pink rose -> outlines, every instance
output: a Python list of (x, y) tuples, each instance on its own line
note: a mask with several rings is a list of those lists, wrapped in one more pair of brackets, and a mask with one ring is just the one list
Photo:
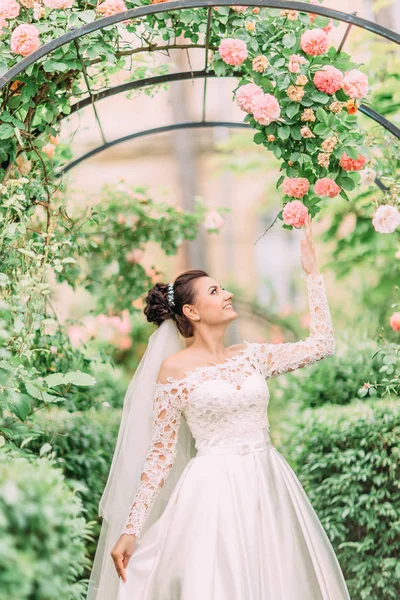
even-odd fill
[(248, 113), (251, 113), (251, 108), (252, 102), (256, 95), (264, 95), (262, 88), (253, 83), (249, 83), (239, 87), (235, 94), (235, 98), (238, 105), (239, 105), (240, 109)]
[(343, 87), (344, 81), (344, 77), (342, 72), (338, 69), (331, 65), (324, 65), (320, 70), (315, 73), (313, 80), (314, 84), (319, 91), (332, 95), (333, 94)]
[(104, 0), (103, 4), (98, 4), (96, 8), (97, 12), (105, 17), (110, 17), (126, 10), (128, 10), (124, 1), (125, 0)]
[(297, 177), (299, 178), (289, 178), (287, 176), (283, 182), (283, 189), (286, 195), (297, 198), (301, 198), (308, 192), (310, 185), (309, 181), (305, 178)]
[(43, 0), (44, 5), (52, 9), (63, 9), (70, 8), (74, 5), (74, 0)]
[(216, 211), (209, 211), (206, 215), (203, 225), (206, 230), (213, 229), (215, 229), (220, 230), (224, 224), (225, 221), (221, 215)]
[(386, 234), (394, 232), (396, 228), (400, 225), (400, 213), (398, 209), (394, 206), (386, 204), (378, 207), (373, 216), (372, 223), (374, 228), (377, 232)]
[(98, 4), (96, 9), (98, 13), (102, 14), (105, 17), (111, 16), (127, 10), (124, 0), (104, 0), (104, 3)]
[(345, 73), (343, 90), (350, 98), (357, 99), (361, 98), (367, 95), (368, 91), (368, 79), (367, 75), (356, 69), (353, 69)]
[(298, 73), (300, 70), (300, 64), (296, 61), (289, 61), (288, 68), (289, 72), (294, 73)]
[(340, 193), (341, 189), (332, 178), (321, 178), (316, 181), (314, 185), (314, 191), (317, 196), (322, 197), (326, 196), (331, 198), (335, 197)]
[(307, 61), (307, 59), (301, 55), (299, 54), (292, 54), (291, 56), (290, 54), (289, 60), (292, 62), (297, 62), (301, 64), (305, 64)]
[(68, 336), (73, 347), (77, 347), (85, 343), (89, 340), (89, 335), (87, 331), (84, 327), (76, 326), (75, 325), (68, 328)]
[(307, 54), (314, 56), (320, 55), (326, 53), (328, 49), (329, 45), (328, 38), (327, 34), (321, 29), (311, 29), (306, 31), (301, 35), (300, 45), (301, 49)]
[(358, 153), (358, 159), (352, 159), (344, 152), (341, 157), (339, 162), (339, 166), (343, 168), (344, 170), (349, 171), (358, 171), (364, 168), (367, 158)]
[(33, 25), (24, 23), (17, 26), (11, 34), (11, 49), (14, 53), (26, 56), (37, 50), (40, 46), (39, 33), (38, 29)]
[(303, 203), (298, 200), (294, 200), (286, 204), (283, 210), (282, 216), (285, 224), (290, 225), (296, 228), (299, 228), (303, 226), (307, 218), (308, 214), (308, 209)]
[(253, 98), (251, 105), (251, 111), (253, 114), (255, 120), (262, 125), (268, 125), (272, 122), (278, 120), (280, 116), (280, 108), (279, 104), (277, 100), (272, 94), (267, 93), (262, 95), (256, 94)]
[(20, 7), (16, 0), (0, 0), (0, 16), (6, 19), (12, 19), (18, 16), (20, 11)]
[(361, 178), (360, 181), (361, 184), (366, 185), (372, 185), (375, 181), (377, 173), (374, 169), (367, 167), (360, 171), (359, 172)]
[(0, 36), (3, 32), (3, 28), (4, 29), (6, 28), (8, 24), (6, 19), (0, 15)]
[(229, 65), (236, 66), (241, 65), (245, 61), (248, 56), (247, 46), (243, 40), (231, 38), (226, 38), (221, 41), (219, 48), (219, 53), (221, 58), (225, 63)]
[(142, 258), (144, 254), (142, 250), (138, 248), (132, 251), (128, 252), (125, 256), (125, 260), (129, 263), (131, 264), (138, 263)]
[(307, 62), (307, 61), (304, 57), (299, 54), (294, 54), (290, 55), (289, 60), (288, 70), (293, 73), (298, 73), (300, 69), (300, 64), (303, 64)]
[(42, 147), (42, 151), (46, 154), (49, 159), (53, 158), (56, 146), (54, 144), (48, 143)]
[(392, 314), (390, 318), (390, 325), (394, 331), (399, 332), (400, 332), (400, 312), (396, 312)]

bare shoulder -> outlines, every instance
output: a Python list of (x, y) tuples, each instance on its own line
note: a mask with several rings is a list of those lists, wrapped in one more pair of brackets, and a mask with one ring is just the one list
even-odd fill
[(234, 355), (239, 352), (246, 349), (247, 348), (247, 344), (244, 342), (240, 342), (242, 343), (235, 344), (228, 347), (227, 350), (231, 353), (229, 354)]
[(186, 353), (186, 349), (182, 350), (169, 356), (162, 361), (159, 372), (158, 377), (158, 383), (167, 383), (167, 378), (170, 377), (179, 379), (184, 376), (185, 365), (187, 361)]

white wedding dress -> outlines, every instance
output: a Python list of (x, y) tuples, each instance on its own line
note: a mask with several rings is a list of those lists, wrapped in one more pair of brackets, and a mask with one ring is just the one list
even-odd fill
[[(310, 336), (303, 341), (277, 344), (246, 342), (246, 348), (223, 363), (214, 363), (187, 371), (182, 379), (169, 378), (167, 383), (156, 383), (154, 432), (132, 507), (127, 518), (125, 532), (136, 534), (138, 540), (126, 570), (126, 582), (119, 580), (118, 600), (346, 600), (350, 598), (339, 563), (325, 531), (295, 473), (270, 440), (267, 412), (269, 393), (266, 379), (313, 363), (335, 353), (333, 329), (322, 274), (306, 276), (310, 311)], [(196, 442), (197, 454), (186, 465), (161, 516), (139, 537), (145, 519), (174, 462), (177, 433), (183, 415)]]

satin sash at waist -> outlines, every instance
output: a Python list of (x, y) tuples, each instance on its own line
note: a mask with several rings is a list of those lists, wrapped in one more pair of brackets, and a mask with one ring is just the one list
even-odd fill
[(196, 456), (200, 456), (210, 454), (231, 454), (229, 453), (245, 454), (258, 451), (264, 451), (268, 449), (274, 448), (268, 431), (264, 430), (263, 434), (265, 439), (250, 439), (231, 444), (218, 444), (202, 447), (198, 449)]

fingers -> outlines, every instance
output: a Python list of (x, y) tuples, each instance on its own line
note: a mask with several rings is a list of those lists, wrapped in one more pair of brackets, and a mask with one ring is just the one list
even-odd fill
[(122, 578), (125, 583), (126, 581), (125, 567), (124, 565), (123, 556), (121, 555), (112, 555), (112, 556), (118, 576)]
[(309, 244), (312, 244), (312, 237), (311, 222), (311, 218), (309, 213), (307, 216), (307, 218), (305, 221), (305, 227), (306, 239)]

